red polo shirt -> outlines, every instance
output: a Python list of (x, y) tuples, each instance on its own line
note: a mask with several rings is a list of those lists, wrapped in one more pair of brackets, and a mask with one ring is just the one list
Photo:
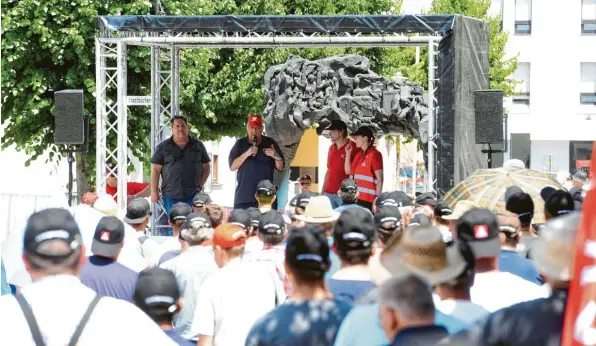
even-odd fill
[[(128, 195), (133, 195), (137, 194), (146, 188), (149, 184), (149, 183), (128, 182), (127, 185), (127, 191)], [(118, 189), (110, 186), (106, 184), (106, 193), (113, 196), (116, 201), (117, 201), (117, 199), (116, 194)]]
[(349, 140), (347, 144), (338, 149), (336, 144), (332, 144), (330, 147), (328, 153), (327, 168), (328, 172), (327, 177), (327, 183), (324, 192), (332, 194), (336, 194), (338, 192), (343, 180), (348, 178), (349, 174), (345, 174), (344, 165), (346, 155), (345, 151), (346, 145), (352, 145), (352, 150), (351, 159), (353, 160), (358, 150), (355, 143), (353, 141)]

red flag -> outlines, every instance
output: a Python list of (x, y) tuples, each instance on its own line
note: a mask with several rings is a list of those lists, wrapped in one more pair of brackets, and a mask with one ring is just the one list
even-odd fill
[(566, 309), (561, 342), (561, 346), (579, 346), (596, 344), (596, 288), (596, 181), (594, 181), (594, 171), (596, 167), (596, 142), (594, 142), (592, 153), (592, 162), (591, 167), (592, 185), (584, 200), (581, 219), (576, 240), (576, 247), (573, 279), (571, 285)]

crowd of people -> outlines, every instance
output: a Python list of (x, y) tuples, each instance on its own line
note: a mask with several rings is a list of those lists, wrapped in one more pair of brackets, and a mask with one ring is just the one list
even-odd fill
[[(284, 206), (276, 206), (277, 187), (272, 183), (273, 170), (283, 170), (284, 158), (274, 140), (262, 135), (262, 118), (250, 115), (245, 138), (240, 139), (230, 154), (230, 167), (239, 172), (234, 209), (229, 214), (200, 190), (208, 171), (199, 140), (179, 141), (187, 130), (185, 119), (174, 118), (175, 134), (153, 155), (152, 184), (139, 192), (158, 200), (156, 176), (162, 175), (162, 194), (172, 235), (161, 243), (146, 233), (151, 214), (150, 203), (140, 195), (130, 199), (123, 219), (105, 214), (97, 224), (88, 257), (79, 226), (68, 210), (47, 208), (30, 216), (24, 233), (23, 260), (33, 282), (14, 295), (0, 296), (0, 345), (104, 345), (115, 344), (227, 346), (292, 345), (349, 346), (374, 345), (559, 345), (572, 271), (576, 237), (582, 205), (582, 193), (545, 187), (541, 192), (547, 222), (538, 229), (533, 221), (536, 201), (521, 187), (510, 186), (504, 195), (505, 210), (497, 213), (476, 206), (472, 200), (461, 200), (452, 208), (432, 193), (409, 195), (401, 191), (382, 192), (383, 168), (381, 155), (374, 147), (374, 136), (369, 129), (359, 129), (351, 142), (344, 123), (336, 121), (329, 128), (333, 142), (328, 157), (328, 170), (320, 194), (311, 190), (312, 176), (300, 177), (302, 191)], [(140, 274), (117, 261), (125, 242), (131, 240), (147, 266)], [(181, 186), (169, 186), (167, 180), (179, 179)], [(187, 164), (195, 165), (195, 173), (184, 172)], [(129, 225), (135, 237), (125, 237)]]

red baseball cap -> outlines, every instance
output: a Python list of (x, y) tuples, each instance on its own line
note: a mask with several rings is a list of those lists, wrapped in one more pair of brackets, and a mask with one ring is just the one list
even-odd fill
[(261, 116), (257, 114), (250, 114), (248, 118), (248, 125), (251, 127), (262, 127), (263, 123), (263, 120)]
[(244, 229), (240, 226), (235, 224), (230, 223), (226, 223), (219, 226), (215, 229), (212, 242), (214, 247), (218, 246), (222, 248), (232, 248), (237, 246), (244, 245), (246, 241), (246, 233)]

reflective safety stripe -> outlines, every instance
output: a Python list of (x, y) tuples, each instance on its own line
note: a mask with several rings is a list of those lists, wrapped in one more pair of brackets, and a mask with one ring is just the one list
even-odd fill
[(354, 177), (355, 180), (362, 180), (370, 182), (375, 183), (378, 181), (372, 177), (367, 176), (360, 174), (355, 174)]
[(361, 192), (366, 193), (371, 195), (376, 196), (376, 191), (374, 190), (362, 187), (358, 187), (358, 191)]

